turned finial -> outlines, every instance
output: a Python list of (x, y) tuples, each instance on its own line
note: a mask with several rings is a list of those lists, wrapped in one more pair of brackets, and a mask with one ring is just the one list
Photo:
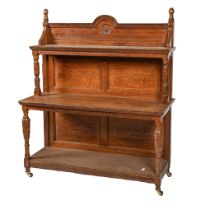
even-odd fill
[(169, 14), (168, 27), (168, 31), (166, 41), (166, 46), (169, 47), (173, 47), (174, 37), (173, 30), (174, 32), (174, 14), (175, 10), (172, 8), (169, 9)]
[(49, 21), (48, 16), (48, 10), (46, 9), (45, 8), (43, 12), (44, 16), (43, 26), (47, 26)]
[(172, 8), (170, 8), (169, 11), (169, 22), (173, 22), (174, 20), (174, 14), (175, 10)]

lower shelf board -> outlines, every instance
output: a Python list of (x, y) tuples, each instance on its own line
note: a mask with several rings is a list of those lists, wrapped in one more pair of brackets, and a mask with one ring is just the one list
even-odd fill
[[(65, 171), (78, 173), (109, 177), (126, 179), (144, 181), (153, 183), (155, 174), (155, 159), (150, 157), (140, 157), (132, 155), (115, 154), (111, 153), (99, 152), (86, 150), (74, 149), (69, 149), (53, 147), (46, 147), (41, 150), (33, 155), (30, 162), (31, 167), (36, 168), (48, 169), (55, 170)], [(167, 164), (167, 160), (162, 160), (162, 171), (164, 171)]]

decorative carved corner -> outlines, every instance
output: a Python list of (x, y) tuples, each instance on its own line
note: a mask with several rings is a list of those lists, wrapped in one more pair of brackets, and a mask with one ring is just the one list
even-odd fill
[(47, 43), (52, 43), (52, 36), (49, 25), (48, 10), (46, 9), (44, 9), (43, 14), (44, 18), (43, 19), (43, 31), (38, 43), (40, 45), (49, 44)]

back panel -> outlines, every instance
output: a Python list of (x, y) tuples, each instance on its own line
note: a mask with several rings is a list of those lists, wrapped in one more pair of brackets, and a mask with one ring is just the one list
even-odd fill
[(61, 25), (56, 26), (51, 24), (51, 29), (52, 43), (55, 44), (79, 45), (111, 45), (115, 46), (120, 45), (125, 46), (123, 45), (130, 46), (164, 46), (166, 41), (167, 28), (167, 24), (159, 25), (133, 25), (132, 27), (127, 25), (121, 25), (115, 26), (102, 23), (96, 27), (91, 25), (89, 28), (86, 24), (85, 27), (83, 23), (81, 27), (73, 25), (66, 25), (69, 27), (61, 27)]
[[(44, 61), (43, 71), (44, 75), (44, 92), (67, 94), (79, 94), (96, 96), (123, 97), (141, 100), (156, 101), (160, 100), (161, 91), (162, 69), (162, 62), (160, 59), (116, 58), (96, 57), (48, 56), (43, 57)], [(114, 118), (56, 113), (45, 113), (46, 143), (49, 146), (67, 147), (89, 149), (105, 151), (117, 151), (134, 154), (142, 154), (150, 156), (154, 156), (154, 147), (153, 143), (154, 133), (154, 122), (147, 120), (138, 120)], [(50, 23), (47, 25), (40, 41), (40, 45), (45, 44), (72, 45), (80, 45), (143, 46), (154, 46), (158, 47), (165, 46), (168, 39), (168, 24), (118, 24), (114, 18), (109, 16), (100, 16), (92, 23), (67, 24), (55, 23)]]
[(157, 46), (166, 46), (166, 42), (168, 41), (168, 23), (156, 24), (119, 24), (112, 16), (103, 15), (96, 18), (93, 23), (48, 23), (44, 31), (40, 40), (40, 45), (45, 44), (71, 45), (108, 45), (115, 46), (119, 45), (124, 46)]
[[(44, 81), (44, 86), (48, 86), (45, 90), (50, 93), (73, 94), (80, 94), (87, 95), (135, 98), (139, 100), (148, 100), (153, 101), (160, 100), (160, 92), (162, 61), (157, 59), (111, 58), (56, 56), (47, 56), (47, 71), (46, 75), (48, 75)], [(153, 143), (154, 131), (154, 122), (146, 120), (134, 120), (130, 119), (104, 118), (96, 116), (76, 115), (60, 113), (49, 113), (48, 121), (49, 145), (53, 145), (59, 147), (88, 149), (121, 152), (140, 155), (145, 153), (150, 156), (154, 156), (154, 147)], [(102, 121), (106, 121), (106, 127), (102, 125)]]
[(132, 59), (116, 58), (112, 59), (106, 58), (84, 57), (53, 56), (49, 56), (49, 70), (48, 74), (50, 75), (48, 83), (49, 85), (48, 92), (59, 93), (70, 93), (77, 94), (113, 96), (118, 97), (129, 97), (147, 100), (160, 100), (161, 80), (161, 71), (162, 65), (161, 60), (155, 59)]

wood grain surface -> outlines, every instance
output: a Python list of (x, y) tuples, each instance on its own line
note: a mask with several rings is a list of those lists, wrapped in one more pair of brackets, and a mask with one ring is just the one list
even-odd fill
[[(172, 84), (174, 41), (174, 8), (169, 8), (169, 19), (167, 23), (139, 24), (126, 24), (118, 23), (116, 19), (107, 15), (98, 16), (92, 23), (49, 23), (48, 9), (44, 9), (43, 31), (38, 44), (30, 47), (32, 51), (34, 63), (34, 95), (18, 102), (23, 106), (23, 130), (25, 142), (25, 170), (31, 176), (30, 167), (68, 171), (78, 173), (137, 180), (154, 183), (158, 193), (162, 196), (161, 182), (165, 173), (170, 177), (171, 133), (171, 107), (174, 100), (172, 96)], [(44, 112), (44, 148), (30, 157), (29, 148), (30, 124), (29, 110), (39, 110)], [(40, 54), (42, 58), (42, 71), (40, 70), (39, 59)], [(41, 75), (43, 79), (43, 87), (41, 91), (40, 82)]]
[(132, 99), (112, 97), (98, 97), (81, 95), (57, 94), (49, 94), (41, 96), (32, 96), (23, 100), (19, 101), (20, 104), (25, 106), (36, 107), (63, 109), (67, 109), (91, 111), (107, 112), (126, 113), (134, 114), (139, 115), (162, 116), (169, 109), (173, 102), (173, 100), (167, 104), (156, 102), (141, 101)]
[[(73, 149), (66, 149), (51, 147), (47, 148), (47, 147), (34, 154), (31, 158), (31, 167), (47, 169), (60, 170), (86, 174), (112, 177), (128, 179), (144, 181), (153, 182), (155, 174), (155, 158), (151, 158), (134, 156), (117, 154), (89, 151)], [(161, 173), (166, 166), (166, 161), (162, 160), (161, 169)]]

